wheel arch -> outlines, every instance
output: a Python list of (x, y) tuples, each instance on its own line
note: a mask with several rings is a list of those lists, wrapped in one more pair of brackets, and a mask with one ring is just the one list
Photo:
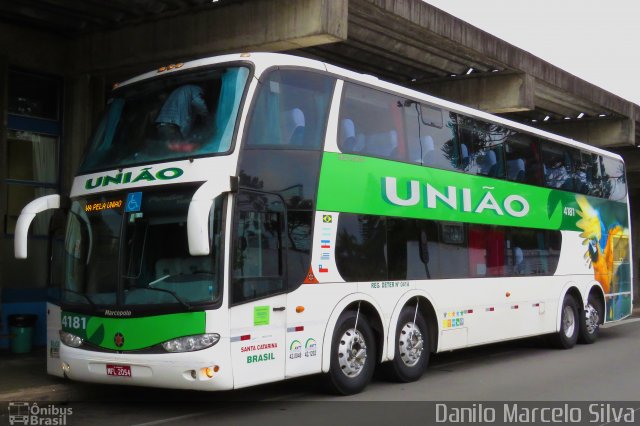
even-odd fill
[(594, 295), (594, 297), (597, 297), (601, 304), (603, 311), (601, 314), (600, 324), (604, 324), (606, 316), (606, 310), (605, 295), (604, 291), (599, 282), (594, 281), (591, 286), (588, 293), (585, 299), (585, 305), (582, 307), (586, 307), (586, 303), (588, 303), (589, 296)]
[(386, 352), (386, 343), (387, 339), (382, 310), (376, 301), (369, 295), (362, 293), (353, 293), (346, 296), (338, 302), (332, 311), (328, 321), (326, 323), (322, 346), (322, 359), (321, 366), (324, 373), (329, 372), (331, 359), (331, 348), (333, 335), (338, 319), (345, 311), (352, 310), (357, 311), (360, 304), (360, 313), (366, 315), (369, 320), (369, 324), (373, 330), (376, 341), (376, 348), (378, 351), (378, 362), (381, 356)]
[(404, 307), (408, 305), (414, 306), (416, 300), (419, 300), (419, 310), (427, 323), (429, 340), (429, 348), (430, 352), (436, 352), (439, 333), (439, 329), (435, 307), (431, 301), (431, 297), (427, 292), (420, 290), (411, 290), (404, 294), (399, 300), (394, 308), (393, 312), (388, 325), (387, 334), (386, 359), (382, 360), (394, 360), (396, 341), (395, 336), (396, 326), (401, 312)]
[(585, 303), (585, 299), (577, 284), (574, 282), (569, 282), (565, 284), (565, 285), (561, 294), (557, 308), (556, 325), (556, 332), (559, 332), (561, 328), (562, 308), (564, 299), (567, 295), (571, 295), (575, 300), (580, 310), (584, 309)]

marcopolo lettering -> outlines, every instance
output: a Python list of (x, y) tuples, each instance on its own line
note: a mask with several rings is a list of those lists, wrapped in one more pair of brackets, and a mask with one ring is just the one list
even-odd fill
[(107, 309), (106, 311), (105, 309), (105, 316), (118, 317), (128, 317), (132, 316), (132, 311), (128, 310), (111, 310)]
[(119, 185), (144, 181), (150, 182), (158, 180), (172, 180), (180, 177), (185, 173), (182, 169), (175, 167), (162, 169), (155, 172), (148, 167), (135, 174), (132, 172), (121, 172), (114, 175), (104, 175), (88, 179), (85, 182), (85, 189), (89, 190), (101, 187), (105, 187), (111, 185)]
[(525, 217), (529, 213), (530, 207), (528, 201), (522, 196), (515, 194), (510, 194), (502, 199), (497, 199), (493, 192), (494, 187), (483, 186), (482, 191), (474, 190), (470, 188), (459, 188), (449, 185), (443, 193), (428, 183), (421, 187), (420, 182), (416, 180), (408, 180), (406, 198), (401, 198), (398, 194), (398, 183), (396, 177), (384, 177), (382, 188), (384, 199), (391, 204), (404, 207), (415, 206), (421, 202), (424, 194), (424, 207), (434, 210), (440, 206), (447, 206), (452, 209), (469, 213), (482, 214), (485, 210), (490, 210), (501, 216), (506, 214), (517, 218)]

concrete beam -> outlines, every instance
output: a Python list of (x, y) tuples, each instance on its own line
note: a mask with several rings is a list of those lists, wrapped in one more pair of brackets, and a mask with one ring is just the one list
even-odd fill
[(346, 40), (347, 34), (348, 2), (327, 0), (253, 0), (255, 1), (233, 2), (226, 6), (213, 8), (209, 10), (203, 9), (153, 21), (148, 21), (114, 30), (95, 33), (78, 39), (74, 56), (81, 59), (78, 72), (94, 72), (145, 64), (154, 64), (224, 53), (244, 51), (281, 51)]
[[(625, 166), (627, 177), (627, 184), (630, 190), (640, 191), (640, 148), (632, 147), (626, 147), (628, 148), (616, 149), (614, 151), (622, 156), (625, 162)], [(640, 219), (640, 215), (637, 215)]]
[(52, 33), (5, 22), (0, 22), (0, 54), (5, 55), (7, 64), (37, 71), (60, 75), (64, 74), (67, 67), (67, 49), (68, 39)]
[(488, 73), (490, 74), (462, 76), (451, 79), (439, 79), (416, 87), (417, 89), (442, 98), (491, 113), (505, 113), (534, 110), (535, 105), (534, 101), (535, 83), (533, 78), (525, 74), (519, 73)]
[(446, 39), (439, 45), (446, 46), (453, 46), (459, 57), (467, 57), (480, 63), (503, 64), (496, 67), (524, 72), (564, 92), (570, 93), (591, 103), (602, 106), (603, 110), (629, 117), (629, 102), (573, 75), (537, 57), (438, 9), (424, 1), (416, 0), (355, 0), (359, 3), (367, 2), (385, 11), (392, 13), (405, 21), (404, 27), (415, 32), (414, 28), (422, 27), (428, 29), (434, 36), (424, 42), (436, 39)]
[(595, 146), (606, 148), (635, 145), (635, 121), (628, 118), (621, 118), (617, 119), (576, 120), (546, 124), (542, 123), (537, 126), (542, 129), (568, 137)]

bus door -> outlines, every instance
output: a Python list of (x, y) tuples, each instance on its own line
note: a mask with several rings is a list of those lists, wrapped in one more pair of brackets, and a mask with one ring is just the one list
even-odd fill
[(242, 387), (284, 379), (285, 369), (286, 301), (286, 257), (283, 249), (285, 232), (285, 205), (281, 198), (271, 194), (247, 191), (240, 191), (237, 197), (234, 219), (234, 229), (231, 265), (230, 318), (230, 333), (234, 380), (234, 387)]

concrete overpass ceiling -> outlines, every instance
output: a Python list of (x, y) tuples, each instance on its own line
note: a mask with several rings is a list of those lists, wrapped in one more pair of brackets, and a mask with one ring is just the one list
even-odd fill
[(0, 0), (0, 16), (5, 20), (55, 32), (55, 33), (71, 37), (95, 31), (115, 29), (124, 25), (167, 16), (188, 11), (195, 11), (199, 8), (205, 7), (210, 8), (224, 5), (242, 0), (223, 0), (217, 1), (205, 0), (63, 0)]
[[(640, 142), (640, 107), (583, 80), (420, 0), (125, 0), (0, 0), (0, 19), (50, 31), (77, 41), (76, 54), (85, 58), (83, 72), (114, 70), (121, 72), (168, 60), (193, 58), (230, 50), (273, 50), (290, 52), (321, 59), (480, 109), (544, 128), (553, 124), (553, 131), (577, 137), (575, 130), (579, 115), (593, 132), (599, 122), (610, 121), (605, 127), (618, 130), (603, 139), (606, 132), (598, 130), (599, 137), (588, 142), (604, 146), (631, 145)], [(306, 35), (307, 19), (314, 14), (320, 17), (320, 23)], [(263, 20), (247, 24), (243, 20), (248, 16)], [(284, 7), (294, 13), (281, 13)]]
[(474, 73), (489, 72), (496, 69), (501, 70), (507, 69), (504, 65), (484, 58), (465, 48), (418, 25), (411, 24), (401, 17), (383, 10), (371, 2), (364, 0), (349, 0), (348, 36), (345, 42), (316, 46), (295, 53), (327, 60), (352, 70), (369, 73), (394, 82), (407, 85), (417, 85), (439, 78), (455, 75), (465, 75), (471, 68)]
[[(292, 52), (328, 61), (352, 70), (369, 74), (440, 97), (505, 116), (514, 120), (607, 147), (634, 144), (640, 140), (640, 114), (634, 114), (633, 104), (579, 78), (423, 2), (415, 0), (349, 0), (347, 40), (341, 42), (314, 46)], [(580, 123), (588, 123), (589, 132), (575, 132)]]

